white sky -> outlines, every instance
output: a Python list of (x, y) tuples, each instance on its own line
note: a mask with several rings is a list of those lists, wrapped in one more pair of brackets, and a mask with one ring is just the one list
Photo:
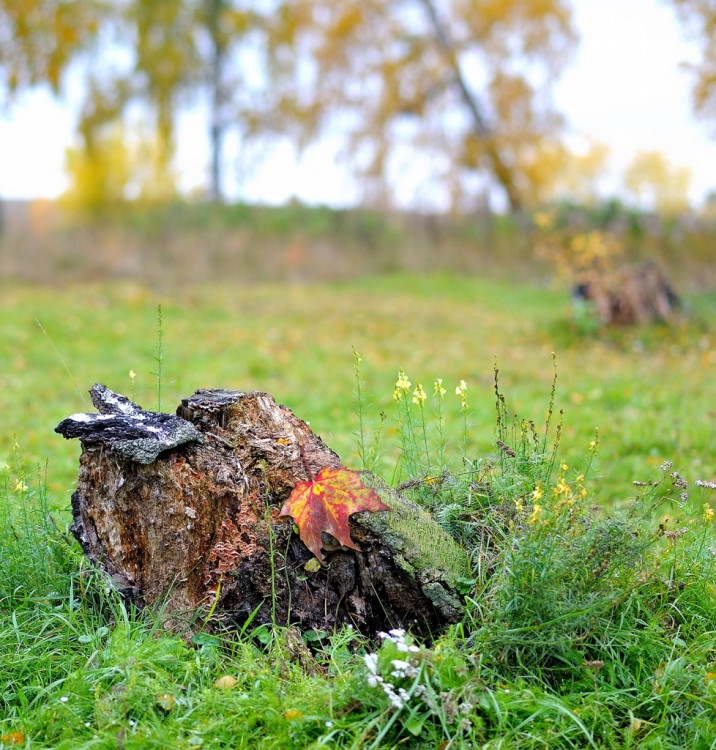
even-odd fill
[[(554, 89), (555, 104), (566, 115), (574, 141), (589, 137), (611, 148), (609, 193), (618, 192), (624, 170), (638, 150), (661, 150), (674, 165), (690, 167), (693, 175), (691, 197), (698, 204), (708, 192), (716, 190), (716, 136), (716, 123), (697, 122), (692, 115), (689, 74), (680, 64), (699, 58), (698, 44), (688, 41), (667, 0), (573, 0), (575, 23), (582, 38), (575, 57)], [(72, 143), (79, 92), (76, 88), (60, 103), (44, 90), (25, 94), (8, 113), (0, 114), (0, 196), (7, 198), (57, 197), (67, 185), (64, 170), (64, 150)], [(297, 165), (290, 146), (283, 143), (254, 176), (240, 185), (234, 180), (227, 180), (229, 192), (253, 201), (282, 202), (295, 196), (309, 203), (348, 204), (355, 198), (355, 188), (340, 165), (335, 163), (335, 150), (326, 144), (311, 148)], [(202, 117), (187, 115), (180, 125), (178, 164), (183, 188), (199, 187), (206, 182), (208, 150)], [(226, 175), (237, 172), (229, 165)]]

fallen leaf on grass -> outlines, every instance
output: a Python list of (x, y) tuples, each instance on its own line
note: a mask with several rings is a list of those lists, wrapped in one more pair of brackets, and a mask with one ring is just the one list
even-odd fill
[(12, 732), (7, 734), (0, 736), (0, 742), (1, 742), (7, 745), (19, 745), (25, 743), (25, 735), (20, 732)]
[(175, 706), (176, 702), (176, 698), (171, 694), (165, 693), (157, 696), (156, 701), (160, 708), (168, 713)]
[(292, 517), (299, 529), (300, 538), (322, 565), (324, 561), (321, 551), (322, 542), (321, 535), (324, 531), (335, 537), (343, 545), (357, 550), (361, 549), (351, 539), (348, 518), (355, 512), (389, 510), (374, 490), (363, 483), (359, 472), (342, 467), (322, 469), (314, 479), (297, 484), (284, 504), (279, 515)]
[(215, 681), (214, 686), (219, 689), (229, 689), (233, 687), (237, 684), (237, 679), (230, 675), (226, 675), (219, 678)]

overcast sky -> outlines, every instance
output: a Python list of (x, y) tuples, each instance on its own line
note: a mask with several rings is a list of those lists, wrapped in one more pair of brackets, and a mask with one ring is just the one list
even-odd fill
[[(692, 200), (698, 204), (716, 185), (716, 123), (697, 122), (692, 114), (689, 74), (681, 64), (698, 58), (699, 48), (686, 39), (670, 5), (664, 0), (574, 0), (575, 23), (582, 39), (574, 59), (553, 91), (556, 105), (568, 118), (572, 144), (588, 138), (607, 144), (611, 150), (611, 175), (606, 188), (611, 192), (619, 191), (623, 171), (639, 150), (661, 150), (676, 165), (692, 168)], [(0, 195), (7, 197), (57, 197), (65, 187), (64, 154), (73, 139), (75, 112), (80, 93), (76, 85), (65, 101), (58, 102), (47, 92), (39, 91), (23, 96), (10, 112), (0, 116)], [(229, 179), (229, 192), (255, 201), (282, 202), (295, 196), (305, 201), (341, 205), (355, 199), (354, 187), (336, 162), (329, 146), (313, 147), (298, 166), (288, 145), (279, 148), (254, 177), (240, 185)], [(201, 116), (185, 116), (180, 129), (178, 161), (182, 188), (199, 187), (206, 182), (208, 148)]]

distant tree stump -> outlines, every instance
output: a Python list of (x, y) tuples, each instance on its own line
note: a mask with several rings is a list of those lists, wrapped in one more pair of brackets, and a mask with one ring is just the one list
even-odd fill
[(182, 400), (175, 416), (146, 411), (98, 383), (89, 391), (100, 414), (76, 414), (62, 421), (55, 430), (67, 438), (79, 438), (82, 444), (78, 485), (72, 497), (73, 532), (91, 561), (109, 574), (120, 591), (140, 605), (162, 605), (177, 627), (191, 627), (191, 618), (214, 611), (214, 622), (240, 625), (253, 615), (253, 623), (297, 624), (301, 629), (330, 629), (347, 623), (368, 634), (396, 626), (434, 633), (446, 624), (458, 621), (464, 612), (455, 581), (467, 573), (467, 554), (426, 512), (395, 492), (372, 481), (390, 512), (357, 513), (350, 518), (351, 536), (362, 551), (342, 547), (328, 534), (322, 536), (327, 565), (321, 568), (295, 532), (291, 520), (277, 517), (280, 508), (297, 482), (306, 480), (306, 464), (313, 473), (340, 466), (340, 460), (305, 423), (266, 393), (203, 389)]
[(655, 262), (648, 262), (624, 267), (611, 271), (590, 270), (582, 273), (573, 290), (573, 297), (592, 303), (597, 316), (602, 324), (619, 326), (638, 325), (649, 323), (672, 323), (679, 317), (681, 306), (679, 297), (663, 271)]

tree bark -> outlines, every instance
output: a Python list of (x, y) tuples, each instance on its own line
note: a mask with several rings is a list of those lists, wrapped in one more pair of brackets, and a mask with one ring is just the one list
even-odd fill
[(90, 390), (99, 415), (73, 414), (55, 429), (66, 437), (78, 437), (82, 444), (78, 485), (72, 497), (73, 532), (92, 562), (110, 575), (116, 586), (138, 605), (161, 606), (176, 627), (193, 629), (211, 613), (213, 622), (237, 627), (246, 622), (296, 624), (302, 629), (328, 629), (349, 624), (368, 634), (400, 626), (431, 634), (462, 617), (463, 607), (457, 590), (458, 579), (468, 571), (466, 552), (423, 510), (371, 477), (367, 477), (391, 511), (355, 514), (350, 518), (351, 536), (362, 550), (347, 549), (325, 533), (322, 542), (327, 564), (321, 568), (298, 536), (291, 521), (277, 515), (295, 485), (324, 468), (341, 466), (340, 458), (301, 420), (266, 393), (202, 389), (181, 401), (176, 417), (147, 411), (98, 384)]

